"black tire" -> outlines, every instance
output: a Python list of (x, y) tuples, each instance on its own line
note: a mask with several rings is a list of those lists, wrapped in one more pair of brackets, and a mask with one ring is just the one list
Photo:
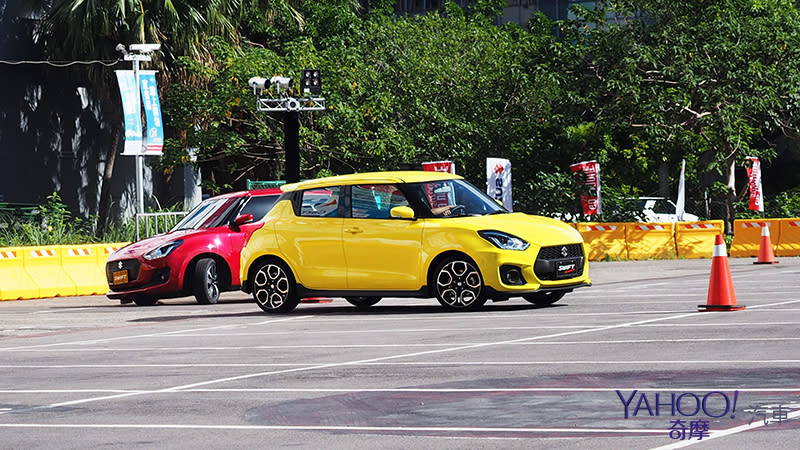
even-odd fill
[(528, 294), (524, 294), (523, 297), (525, 300), (538, 306), (547, 306), (551, 305), (561, 299), (568, 292), (562, 291), (548, 291), (544, 292), (540, 292)]
[(130, 299), (138, 306), (152, 306), (156, 304), (158, 300), (158, 298), (152, 297), (135, 297)]
[(197, 303), (205, 305), (217, 303), (220, 295), (220, 287), (216, 261), (212, 258), (203, 258), (198, 261), (194, 268), (192, 282), (192, 291), (196, 299)]
[(286, 264), (279, 260), (271, 260), (259, 263), (252, 273), (253, 298), (259, 307), (264, 311), (270, 313), (285, 313), (291, 311), (299, 304), (300, 300), (296, 293), (295, 281), (291, 271)]
[(436, 266), (432, 275), (431, 284), (434, 294), (441, 305), (449, 310), (464, 311), (478, 309), (486, 302), (487, 298), (481, 274), (475, 263), (466, 256), (453, 256), (445, 259)]
[(383, 297), (371, 296), (352, 296), (350, 297), (345, 297), (345, 300), (354, 306), (360, 309), (365, 309), (370, 307), (374, 305), (380, 301)]

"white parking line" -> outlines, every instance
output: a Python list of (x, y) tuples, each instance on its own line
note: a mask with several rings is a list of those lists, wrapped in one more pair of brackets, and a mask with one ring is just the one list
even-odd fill
[(454, 393), (533, 392), (597, 392), (602, 393), (618, 391), (659, 392), (720, 391), (730, 391), (735, 390), (741, 393), (796, 393), (799, 387), (770, 388), (744, 388), (732, 386), (692, 386), (661, 388), (649, 387), (611, 387), (593, 387), (589, 388), (573, 387), (511, 388), (507, 387), (491, 388), (346, 388), (208, 388), (186, 389), (179, 391), (164, 392), (160, 390), (82, 389), (51, 389), (33, 390), (29, 389), (13, 390), (0, 390), (0, 394), (33, 394), (56, 393), (62, 394), (83, 393), (148, 393), (152, 394), (183, 393)]
[[(160, 337), (199, 331), (203, 331), (219, 329), (226, 329), (237, 328), (241, 325), (225, 325), (219, 326), (190, 329), (156, 333), (151, 333), (116, 337), (112, 338), (97, 339), (55, 343), (3, 348), (0, 348), (0, 351), (11, 351), (63, 346), (74, 345), (85, 345), (135, 339), (146, 337)], [(271, 323), (282, 322), (303, 319), (313, 316), (295, 316), (297, 317), (280, 318), (258, 323), (261, 325)]]
[[(310, 371), (313, 367), (326, 368), (342, 366), (411, 366), (448, 367), (455, 365), (488, 366), (498, 366), (517, 365), (521, 366), (556, 365), (640, 365), (644, 364), (655, 365), (675, 365), (685, 364), (689, 365), (734, 364), (791, 364), (800, 363), (800, 359), (779, 359), (691, 360), (649, 360), (637, 359), (635, 360), (561, 360), (545, 361), (541, 360), (531, 361), (418, 361), (405, 362), (401, 361), (387, 362), (383, 361), (371, 362), (371, 361), (335, 363), (214, 363), (130, 364), (87, 364), (65, 365), (32, 365), (0, 366), (4, 368), (55, 369), (85, 369), (89, 368), (100, 369), (141, 368), (221, 368), (225, 367), (232, 368), (308, 368)], [(399, 358), (405, 355), (386, 357), (389, 358)]]
[(290, 431), (339, 431), (362, 432), (411, 432), (456, 433), (528, 433), (532, 434), (553, 433), (584, 434), (589, 433), (649, 435), (658, 434), (664, 434), (665, 430), (622, 428), (618, 429), (600, 428), (542, 428), (492, 427), (444, 427), (358, 426), (304, 425), (212, 425), (170, 424), (63, 424), (43, 423), (41, 424), (0, 424), (0, 428), (57, 428), (80, 429), (174, 429), (197, 430), (244, 430), (263, 431), (267, 430)]
[[(115, 347), (60, 349), (41, 349), (19, 350), (19, 352), (34, 353), (86, 353), (90, 352), (99, 353), (136, 352), (148, 353), (156, 351), (163, 353), (169, 351), (179, 352), (220, 351), (265, 350), (320, 349), (337, 349), (430, 348), (477, 345), (475, 342), (453, 342), (445, 343), (428, 342), (424, 343), (376, 344), (318, 344), (268, 345), (234, 346), (192, 346), (188, 347), (172, 346), (168, 348), (160, 347)], [(703, 342), (708, 343), (719, 342), (723, 343), (736, 342), (761, 342), (800, 341), (800, 337), (748, 337), (708, 338), (691, 337), (675, 339), (631, 339), (609, 340), (588, 340), (535, 342), (516, 342), (505, 344), (511, 346), (592, 345), (602, 345), (684, 343), (692, 343)], [(9, 365), (0, 364), (0, 368), (44, 368), (51, 367), (55, 368), (70, 367), (145, 367), (137, 364), (109, 365)], [(249, 336), (262, 336), (258, 333), (236, 333), (237, 334), (201, 335), (190, 335), (194, 337), (216, 337), (223, 338)]]
[[(667, 320), (680, 319), (697, 313), (682, 314), (645, 320), (565, 332), (548, 335), (492, 342), (461, 346), (381, 357), (335, 363), (324, 364), (295, 368), (247, 374), (221, 378), (162, 389), (154, 392), (168, 392), (195, 388), (203, 386), (272, 375), (301, 372), (338, 367), (380, 362), (396, 359), (454, 352), (463, 350), (503, 345), (509, 343), (530, 341), (556, 337), (596, 332), (628, 327)], [(98, 401), (128, 397), (143, 394), (137, 393), (127, 393), (122, 394), (89, 398), (51, 404), (41, 408), (53, 408), (81, 404)]]
[[(668, 445), (657, 447), (650, 450), (665, 450), (681, 448), (705, 442), (709, 440), (731, 435), (763, 427), (771, 423), (777, 422), (777, 420), (772, 419), (768, 419), (765, 421), (756, 421), (749, 424), (730, 428), (725, 430), (711, 431), (708, 436), (702, 440), (687, 440), (681, 441)], [(800, 410), (786, 414), (788, 415), (780, 420), (784, 421), (800, 417)]]
[[(304, 372), (337, 367), (383, 363), (392, 360), (430, 355), (438, 355), (473, 349), (493, 347), (511, 344), (568, 336), (600, 332), (622, 328), (628, 328), (694, 316), (699, 313), (693, 312), (618, 324), (600, 326), (532, 337), (464, 345), (459, 345), (446, 348), (379, 357), (324, 364), (270, 371), (265, 371), (215, 379), (145, 392), (131, 392), (87, 398), (50, 404), (35, 409), (47, 409), (148, 394), (154, 394), (187, 390), (217, 384), (280, 374)], [(623, 361), (619, 362), (606, 362), (606, 364), (624, 363), (629, 364), (649, 364), (649, 362), (635, 361)], [(88, 342), (107, 342), (123, 339), (133, 338), (129, 336)], [(800, 360), (769, 360), (756, 362), (777, 362), (796, 363)], [(800, 303), (800, 299), (793, 301), (774, 303), (773, 306)], [(664, 364), (680, 364), (685, 365), (691, 361), (663, 361)], [(582, 362), (567, 362), (567, 364), (599, 364), (596, 360)], [(166, 333), (156, 333), (152, 336), (175, 335), (178, 331)], [(711, 364), (718, 363), (718, 361), (698, 362), (696, 363)], [(309, 316), (300, 316), (283, 320), (301, 319)], [(403, 429), (411, 432), (413, 428)], [(764, 308), (770, 305), (759, 305)], [(741, 361), (726, 361), (728, 363)], [(657, 430), (659, 434), (664, 430)], [(542, 362), (530, 362), (540, 364)], [(214, 329), (219, 327), (209, 327)], [(352, 429), (347, 427), (343, 429)]]

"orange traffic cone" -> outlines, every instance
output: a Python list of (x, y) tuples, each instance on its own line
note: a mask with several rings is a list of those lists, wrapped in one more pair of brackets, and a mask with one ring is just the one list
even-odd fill
[(731, 277), (725, 244), (722, 235), (717, 235), (715, 239), (715, 244), (712, 259), (712, 264), (707, 301), (707, 305), (698, 305), (699, 311), (734, 311), (746, 309), (744, 305), (737, 305), (734, 288)]
[(770, 235), (768, 223), (762, 223), (762, 228), (758, 259), (754, 264), (777, 264), (774, 254)]

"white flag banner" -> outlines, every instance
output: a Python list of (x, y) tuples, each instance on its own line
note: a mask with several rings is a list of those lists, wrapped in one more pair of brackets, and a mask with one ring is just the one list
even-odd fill
[(509, 160), (500, 158), (487, 158), (487, 194), (493, 198), (502, 202), (503, 206), (509, 211), (513, 211), (512, 200), (512, 187), (511, 164)]
[(679, 181), (678, 194), (676, 205), (676, 221), (683, 221), (685, 212), (685, 160), (682, 160), (682, 164)]
[(142, 145), (142, 132), (141, 107), (139, 102), (138, 91), (134, 74), (132, 70), (116, 70), (115, 72), (118, 80), (119, 88), (122, 101), (124, 117), (125, 133), (124, 145), (122, 155), (135, 155), (142, 154), (143, 150)]
[(145, 111), (146, 124), (146, 128), (145, 139), (146, 137), (145, 154), (158, 156), (162, 155), (164, 137), (160, 105), (155, 75), (156, 71), (139, 70), (140, 82), (140, 89), (142, 101), (142, 105)]

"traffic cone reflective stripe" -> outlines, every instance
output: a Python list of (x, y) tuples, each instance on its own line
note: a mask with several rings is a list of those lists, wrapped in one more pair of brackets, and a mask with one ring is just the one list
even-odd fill
[(712, 263), (707, 300), (707, 305), (698, 305), (699, 311), (734, 311), (746, 309), (744, 305), (737, 305), (734, 287), (732, 282), (725, 244), (722, 235), (717, 235), (715, 239), (715, 244), (712, 259)]
[(768, 224), (764, 223), (762, 227), (758, 259), (754, 264), (776, 264), (779, 262), (775, 260), (769, 229)]

